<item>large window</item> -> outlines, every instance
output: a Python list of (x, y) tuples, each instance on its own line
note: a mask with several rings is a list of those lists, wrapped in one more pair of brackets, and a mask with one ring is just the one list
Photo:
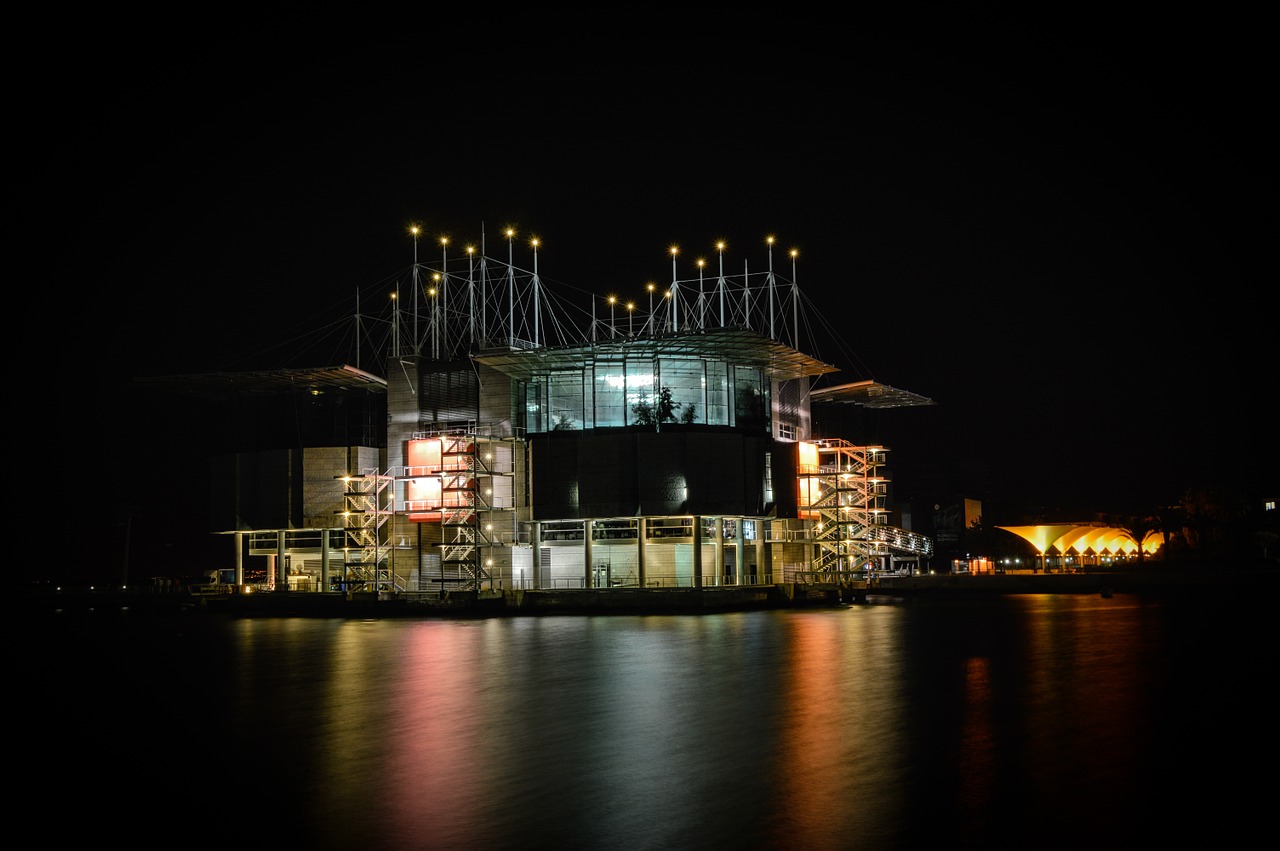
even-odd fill
[(622, 363), (598, 363), (594, 369), (594, 425), (601, 427), (625, 426), (627, 422), (626, 386), (626, 373)]
[(768, 415), (769, 405), (767, 386), (759, 370), (742, 367), (734, 367), (734, 425), (744, 428), (767, 430), (769, 425)]
[(548, 429), (555, 430), (583, 429), (584, 424), (583, 375), (581, 370), (552, 373), (548, 380), (548, 407), (549, 414)]
[(654, 363), (650, 359), (641, 361), (628, 361), (626, 367), (626, 415), (628, 424), (633, 424), (644, 419), (642, 415), (638, 417), (638, 410), (653, 410), (656, 402), (655, 396)]
[(666, 422), (735, 426), (768, 431), (770, 418), (769, 385), (760, 370), (692, 357), (660, 358), (649, 357), (598, 363), (579, 370), (560, 370), (529, 381), (525, 388), (527, 427), (529, 433), (557, 430), (634, 425), (656, 425)]
[(698, 419), (712, 425), (726, 425), (730, 423), (729, 391), (729, 366), (723, 362), (717, 361), (707, 361), (705, 365), (706, 377), (706, 403), (705, 416)]
[(542, 432), (548, 428), (544, 420), (544, 414), (546, 402), (544, 395), (546, 386), (542, 380), (533, 379), (526, 385), (526, 402), (525, 409), (526, 425), (528, 432)]
[(704, 363), (702, 360), (664, 358), (660, 362), (659, 374), (662, 392), (668, 391), (671, 404), (670, 419), (677, 422), (690, 423), (706, 422)]

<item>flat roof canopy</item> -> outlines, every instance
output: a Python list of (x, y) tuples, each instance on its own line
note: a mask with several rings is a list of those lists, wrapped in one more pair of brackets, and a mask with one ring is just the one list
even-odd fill
[(630, 359), (651, 359), (657, 357), (682, 357), (721, 361), (760, 369), (770, 380), (786, 380), (837, 372), (838, 368), (815, 359), (786, 345), (744, 328), (728, 328), (653, 336), (606, 339), (585, 345), (558, 348), (502, 349), (483, 350), (472, 356), (475, 360), (507, 375), (527, 381), (536, 376), (577, 369), (598, 363), (619, 362)]
[(810, 397), (812, 402), (821, 402), (851, 404), (875, 409), (936, 405), (932, 399), (869, 380), (810, 390)]
[(349, 365), (327, 367), (240, 372), (222, 372), (136, 378), (138, 385), (181, 395), (192, 395), (215, 399), (221, 399), (243, 394), (263, 395), (302, 391), (312, 393), (343, 392), (361, 390), (377, 393), (386, 393), (387, 380)]

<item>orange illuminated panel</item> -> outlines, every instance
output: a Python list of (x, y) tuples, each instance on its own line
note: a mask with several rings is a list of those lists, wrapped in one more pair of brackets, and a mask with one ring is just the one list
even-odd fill
[(970, 560), (969, 565), (969, 570), (971, 574), (982, 574), (989, 575), (994, 574), (994, 562), (987, 558), (975, 558)]
[(800, 517), (818, 517), (818, 511), (804, 511), (803, 509), (809, 508), (816, 504), (822, 497), (822, 483), (815, 477), (802, 476), (797, 480), (798, 490), (798, 506), (801, 510)]
[(437, 477), (423, 477), (406, 480), (406, 502), (415, 503), (427, 503), (434, 507), (438, 508), (441, 503), (442, 486), (441, 479)]
[(814, 505), (821, 497), (822, 491), (821, 482), (815, 478), (811, 477), (801, 477), (798, 481), (800, 505), (806, 507)]
[(438, 438), (426, 438), (408, 440), (406, 473), (410, 475), (424, 474), (439, 471), (441, 467), (442, 451), (442, 441)]
[(818, 448), (815, 444), (801, 441), (797, 444), (798, 450), (798, 469), (800, 472), (811, 473), (818, 471)]
[(417, 522), (431, 522), (440, 520), (440, 510), (442, 503), (442, 480), (438, 477), (420, 477), (405, 480), (405, 505), (406, 515), (409, 520)]
[(408, 521), (413, 522), (439, 522), (442, 516), (439, 511), (432, 512), (428, 511), (414, 511), (410, 510), (405, 516)]

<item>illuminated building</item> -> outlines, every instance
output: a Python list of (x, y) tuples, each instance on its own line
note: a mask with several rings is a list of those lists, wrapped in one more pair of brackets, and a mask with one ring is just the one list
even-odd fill
[[(680, 279), (673, 248), (671, 282), (624, 303), (616, 296), (583, 295), (579, 325), (538, 277), (537, 241), (530, 241), (532, 269), (517, 267), (515, 233), (504, 233), (505, 260), (491, 258), (481, 245), (452, 260), (443, 239), (439, 264), (418, 263), (416, 231), (414, 264), (392, 299), (386, 346), (378, 355), (382, 376), (352, 366), (274, 373), (263, 378), (324, 395), (385, 393), (385, 433), (353, 443), (230, 455), (216, 466), (218, 532), (234, 535), (238, 583), (249, 559), (263, 559), (269, 588), (409, 595), (461, 591), (707, 588), (799, 582), (836, 582), (928, 559), (932, 541), (889, 523), (887, 449), (844, 437), (811, 434), (811, 404), (895, 407), (933, 404), (929, 400), (870, 380), (816, 387), (838, 369), (802, 352), (799, 288), (776, 270), (769, 239), (766, 270), (726, 276), (722, 244), (719, 275)], [(293, 495), (255, 513), (245, 506), (279, 490)], [(234, 380), (243, 391), (258, 379), (245, 373)]]
[[(1076, 523), (995, 527), (1022, 538), (1034, 547), (1039, 563), (1033, 567), (1046, 571), (1053, 569), (1066, 570), (1089, 566), (1106, 567), (1135, 558), (1140, 546), (1129, 531), (1099, 523)], [(1158, 530), (1148, 530), (1141, 541), (1141, 552), (1147, 556), (1156, 555), (1164, 541), (1163, 533)]]

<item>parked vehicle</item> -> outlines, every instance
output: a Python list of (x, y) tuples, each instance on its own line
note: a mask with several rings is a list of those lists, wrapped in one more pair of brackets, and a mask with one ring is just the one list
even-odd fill
[(236, 590), (234, 568), (207, 570), (202, 577), (187, 584), (188, 592), (195, 596), (213, 596), (230, 594)]

